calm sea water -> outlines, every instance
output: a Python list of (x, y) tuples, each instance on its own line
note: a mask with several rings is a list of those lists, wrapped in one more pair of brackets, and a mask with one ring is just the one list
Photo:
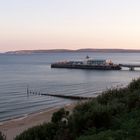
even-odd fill
[(127, 85), (131, 80), (140, 76), (140, 70), (138, 69), (135, 71), (129, 71), (128, 69), (124, 69), (120, 71), (109, 71), (87, 70), (61, 69), (51, 69), (49, 65), (53, 62), (64, 60), (72, 60), (83, 59), (87, 54), (91, 57), (99, 59), (111, 59), (115, 63), (136, 63), (140, 64), (140, 54), (136, 53), (48, 53), (44, 54), (20, 55), (15, 55), (1, 54), (0, 57), (0, 121), (2, 121), (13, 118), (23, 116), (27, 114), (39, 111), (48, 108), (62, 106), (68, 104), (72, 102), (72, 100), (58, 98), (54, 97), (40, 96), (31, 95), (33, 96), (27, 96), (26, 89), (27, 85), (33, 90), (44, 93), (61, 94), (69, 95), (96, 96), (98, 92), (102, 91), (115, 86)]

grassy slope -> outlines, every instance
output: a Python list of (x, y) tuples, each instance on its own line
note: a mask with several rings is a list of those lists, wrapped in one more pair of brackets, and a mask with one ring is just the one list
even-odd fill
[(29, 129), (21, 134), (22, 135), (17, 136), (15, 140), (139, 140), (140, 138), (140, 78), (130, 83), (128, 87), (121, 89), (115, 89), (107, 91), (93, 100), (88, 102), (77, 105), (70, 116), (66, 110), (62, 109), (54, 114), (52, 118), (52, 122), (45, 124)]

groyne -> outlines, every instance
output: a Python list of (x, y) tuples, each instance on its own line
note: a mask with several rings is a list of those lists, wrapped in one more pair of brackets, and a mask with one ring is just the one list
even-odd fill
[(27, 91), (27, 95), (31, 95), (29, 94), (36, 95), (45, 96), (49, 96), (56, 97), (69, 99), (76, 100), (87, 100), (95, 98), (93, 97), (88, 97), (80, 96), (68, 95), (54, 94), (44, 93), (32, 91), (31, 92), (28, 88)]

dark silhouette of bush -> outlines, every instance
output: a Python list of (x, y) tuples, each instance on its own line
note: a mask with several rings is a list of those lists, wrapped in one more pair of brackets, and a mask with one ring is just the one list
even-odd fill
[(136, 80), (135, 78), (128, 86), (128, 88), (131, 92), (132, 91), (140, 89), (140, 78)]
[(44, 124), (31, 128), (25, 131), (21, 134), (14, 139), (16, 140), (20, 140), (18, 139), (23, 140), (53, 140), (54, 137), (58, 128), (58, 127), (56, 124), (52, 123), (44, 123)]
[(64, 108), (61, 109), (53, 114), (51, 121), (54, 123), (58, 123), (64, 120), (63, 119), (63, 118), (67, 119), (67, 117), (69, 114), (69, 112), (64, 110)]

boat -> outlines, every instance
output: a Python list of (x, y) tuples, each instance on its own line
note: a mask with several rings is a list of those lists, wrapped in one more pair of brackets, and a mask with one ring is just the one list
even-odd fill
[(111, 60), (99, 59), (92, 59), (88, 56), (82, 61), (64, 61), (53, 63), (51, 64), (51, 68), (62, 68), (77, 69), (86, 69), (101, 70), (121, 70), (121, 66), (118, 64), (114, 64)]

